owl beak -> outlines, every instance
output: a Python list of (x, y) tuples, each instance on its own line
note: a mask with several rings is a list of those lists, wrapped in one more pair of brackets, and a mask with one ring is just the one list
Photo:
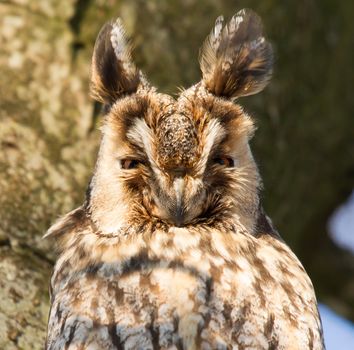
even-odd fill
[(183, 226), (184, 220), (185, 222), (185, 217), (184, 200), (185, 182), (183, 178), (182, 177), (178, 177), (174, 180), (173, 185), (175, 193), (175, 207), (173, 218), (175, 222), (176, 226)]
[(200, 214), (202, 206), (201, 203), (205, 197), (204, 196), (204, 192), (200, 190), (200, 186), (196, 185), (194, 179), (188, 178), (188, 176), (184, 176), (180, 177), (176, 177), (173, 182), (174, 202), (170, 210), (170, 220), (178, 227), (184, 226), (190, 222), (194, 218)]
[(189, 176), (185, 173), (174, 173), (173, 179), (172, 183), (168, 181), (168, 191), (154, 191), (154, 201), (155, 203), (153, 215), (158, 217), (178, 227), (185, 226), (201, 213), (203, 206), (202, 204), (205, 197), (205, 193), (202, 189), (202, 182)]

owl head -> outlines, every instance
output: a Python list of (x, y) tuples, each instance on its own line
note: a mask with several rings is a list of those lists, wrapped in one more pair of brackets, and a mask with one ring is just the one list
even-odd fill
[(259, 194), (260, 180), (257, 168), (248, 144), (255, 130), (252, 120), (235, 101), (239, 97), (257, 93), (265, 87), (271, 77), (273, 56), (271, 46), (263, 37), (261, 19), (251, 10), (242, 10), (232, 17), (229, 23), (224, 26), (222, 17), (217, 18), (215, 26), (201, 48), (199, 60), (202, 73), (202, 80), (182, 93), (176, 98), (157, 92), (131, 60), (131, 48), (127, 40), (120, 20), (105, 25), (100, 32), (95, 45), (92, 62), (91, 91), (93, 97), (105, 105), (105, 113), (102, 129), (102, 140), (94, 175), (89, 187), (87, 204), (92, 220), (100, 231), (107, 233), (118, 232), (124, 226), (146, 221), (164, 223), (168, 225), (183, 226), (203, 224), (215, 225), (222, 220), (238, 220), (247, 230), (253, 230), (259, 209)]

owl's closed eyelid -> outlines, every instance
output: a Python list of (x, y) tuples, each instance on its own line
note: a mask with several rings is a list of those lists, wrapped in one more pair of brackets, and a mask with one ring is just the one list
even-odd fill
[(213, 158), (213, 163), (216, 164), (229, 168), (231, 168), (235, 167), (235, 162), (234, 158), (227, 155), (221, 155), (221, 156)]
[(137, 169), (141, 166), (147, 165), (146, 164), (146, 160), (138, 157), (131, 156), (127, 156), (127, 157), (118, 158), (117, 160), (122, 170), (128, 170)]
[(220, 159), (228, 159), (232, 160), (233, 164), (233, 166), (236, 166), (238, 160), (236, 154), (235, 156), (235, 152), (227, 147), (227, 149), (224, 145), (220, 144), (218, 146), (211, 150), (211, 151), (208, 157), (208, 164), (211, 165), (215, 164), (215, 160)]

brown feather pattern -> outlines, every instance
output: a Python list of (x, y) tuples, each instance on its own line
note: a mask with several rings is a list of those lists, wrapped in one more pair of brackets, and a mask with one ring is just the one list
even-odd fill
[(205, 41), (200, 53), (200, 63), (203, 76), (203, 81), (208, 90), (218, 96), (224, 96), (230, 98), (235, 98), (254, 94), (262, 90), (267, 84), (271, 78), (273, 62), (273, 53), (271, 45), (264, 37), (262, 33), (262, 22), (258, 15), (251, 10), (242, 10), (234, 15), (228, 24), (223, 27), (223, 17), (220, 17), (216, 20), (215, 27)]
[(138, 349), (142, 350), (283, 349), (324, 349), (322, 331), (315, 294), (310, 280), (298, 259), (282, 240), (263, 210), (260, 197), (261, 179), (249, 145), (255, 129), (253, 121), (240, 106), (227, 99), (259, 91), (269, 79), (271, 68), (271, 47), (263, 39), (259, 17), (249, 10), (238, 12), (223, 29), (221, 17), (203, 47), (201, 58), (203, 81), (183, 91), (176, 99), (158, 92), (145, 81), (142, 75), (131, 61), (130, 52), (120, 21), (107, 24), (99, 34), (94, 51), (92, 65), (92, 92), (95, 97), (109, 106), (102, 124), (102, 140), (96, 165), (84, 204), (63, 217), (49, 229), (46, 235), (54, 240), (58, 255), (51, 281), (51, 304), (46, 350)]
[(110, 105), (124, 94), (129, 94), (137, 91), (140, 81), (140, 75), (139, 71), (131, 61), (131, 44), (127, 41), (125, 32), (120, 19), (117, 19), (117, 21), (108, 23), (101, 29), (96, 41), (92, 60), (91, 77), (91, 93), (92, 97), (102, 103)]

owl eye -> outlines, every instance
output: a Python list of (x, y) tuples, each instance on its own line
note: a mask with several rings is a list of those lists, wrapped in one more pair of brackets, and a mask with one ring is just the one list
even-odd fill
[(225, 157), (219, 157), (214, 159), (214, 163), (227, 167), (234, 167), (234, 160), (232, 158), (224, 156)]
[(130, 169), (134, 169), (138, 167), (141, 162), (139, 160), (133, 159), (124, 159), (120, 160), (120, 161), (122, 169), (126, 169), (126, 170)]

